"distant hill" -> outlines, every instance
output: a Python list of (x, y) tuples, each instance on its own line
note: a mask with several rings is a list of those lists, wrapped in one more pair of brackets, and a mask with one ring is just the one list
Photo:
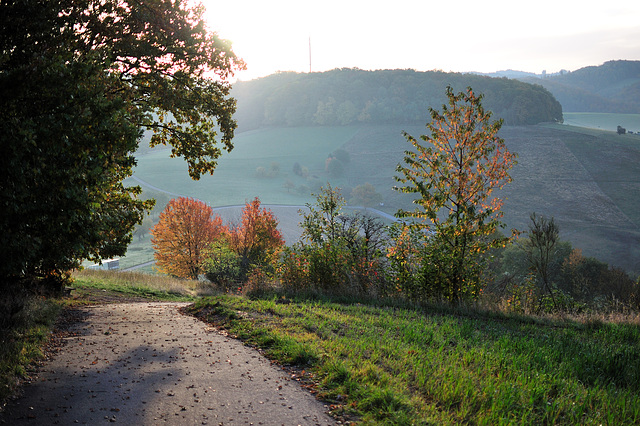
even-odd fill
[(510, 70), (505, 70), (488, 73), (472, 72), (471, 74), (483, 75), (489, 77), (500, 78), (504, 77), (512, 79), (523, 79), (529, 77), (537, 77), (537, 74), (529, 72), (514, 70), (508, 69)]
[(470, 85), (476, 92), (485, 94), (484, 107), (494, 112), (494, 117), (504, 119), (507, 125), (520, 125), (562, 121), (562, 107), (549, 91), (541, 86), (505, 78), (494, 78), (472, 74), (448, 73), (439, 71), (419, 72), (412, 70), (389, 70), (367, 71), (356, 69), (336, 69), (331, 71), (315, 73), (277, 73), (263, 78), (234, 84), (232, 94), (237, 100), (238, 109), (236, 115), (240, 131), (272, 126), (330, 126), (360, 123), (393, 124), (424, 124), (429, 120), (428, 107), (440, 108), (446, 101), (445, 88), (450, 84), (457, 93)]
[(590, 66), (560, 75), (554, 75), (543, 78), (531, 77), (516, 77), (523, 81), (541, 85), (551, 92), (562, 105), (563, 110), (567, 112), (595, 112), (618, 113), (640, 113), (640, 61), (617, 60), (606, 62), (599, 66)]

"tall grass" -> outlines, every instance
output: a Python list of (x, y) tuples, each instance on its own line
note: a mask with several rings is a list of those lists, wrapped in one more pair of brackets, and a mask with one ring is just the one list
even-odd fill
[(211, 294), (210, 286), (205, 282), (181, 279), (158, 275), (148, 274), (137, 272), (126, 272), (95, 270), (83, 270), (74, 272), (74, 286), (80, 289), (87, 288), (106, 290), (128, 296), (159, 300), (182, 300), (187, 301), (194, 300), (196, 296)]

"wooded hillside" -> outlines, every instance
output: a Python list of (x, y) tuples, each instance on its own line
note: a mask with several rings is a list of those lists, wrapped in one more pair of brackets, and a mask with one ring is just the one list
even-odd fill
[(562, 105), (563, 110), (569, 112), (596, 112), (619, 113), (640, 113), (640, 61), (631, 61), (620, 60), (607, 62), (599, 66), (590, 66), (568, 73), (541, 78), (531, 77), (523, 78), (522, 81), (539, 84), (549, 90)]
[(239, 103), (236, 116), (241, 131), (267, 126), (346, 125), (353, 123), (424, 124), (428, 119), (428, 107), (439, 108), (445, 101), (445, 87), (450, 84), (456, 92), (471, 86), (476, 93), (484, 93), (486, 108), (494, 112), (494, 117), (504, 119), (506, 125), (536, 124), (542, 122), (562, 121), (562, 107), (549, 91), (540, 86), (503, 78), (493, 78), (470, 74), (448, 73), (439, 71), (419, 72), (412, 70), (390, 70), (368, 71), (356, 69), (337, 69), (319, 73), (277, 73), (260, 79), (235, 83), (232, 93)]

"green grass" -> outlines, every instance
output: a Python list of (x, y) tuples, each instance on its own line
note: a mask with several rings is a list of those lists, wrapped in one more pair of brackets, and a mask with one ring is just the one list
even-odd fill
[(0, 330), (0, 404), (16, 391), (17, 387), (21, 382), (29, 380), (37, 361), (43, 358), (43, 346), (48, 340), (51, 329), (60, 310), (60, 306), (56, 301), (39, 298), (29, 300), (24, 310), (20, 313), (16, 323), (9, 329)]
[[(165, 149), (156, 150), (138, 157), (138, 164), (135, 170), (135, 176), (159, 188), (172, 193), (198, 198), (214, 206), (219, 206), (243, 204), (259, 195), (263, 204), (303, 204), (311, 200), (309, 190), (301, 192), (294, 190), (288, 191), (283, 185), (288, 178), (298, 187), (303, 185), (313, 189), (326, 182), (325, 161), (329, 154), (344, 144), (358, 131), (358, 127), (318, 127), (316, 128), (276, 128), (238, 134), (234, 139), (234, 150), (230, 153), (224, 153), (214, 174), (205, 176), (198, 181), (192, 181), (188, 176), (186, 163), (181, 159), (169, 159), (169, 151)], [(263, 167), (268, 171), (273, 163), (278, 163), (280, 171), (272, 177), (261, 177), (256, 174), (256, 168)], [(310, 178), (303, 178), (293, 173), (293, 165), (297, 162), (309, 170)], [(138, 184), (130, 178), (127, 183), (133, 185)]]
[(330, 402), (335, 413), (359, 417), (363, 424), (636, 424), (640, 421), (640, 327), (636, 324), (596, 322), (542, 321), (524, 318), (442, 310), (435, 312), (401, 308), (348, 305), (317, 301), (250, 300), (242, 297), (220, 296), (198, 301), (192, 309), (241, 338), (264, 349), (268, 356), (301, 369), (303, 381), (314, 381), (320, 397)]

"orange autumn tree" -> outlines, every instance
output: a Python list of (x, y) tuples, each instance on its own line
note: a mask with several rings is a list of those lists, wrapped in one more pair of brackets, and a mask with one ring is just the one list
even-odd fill
[(241, 223), (230, 230), (229, 235), (229, 245), (232, 250), (239, 255), (241, 264), (241, 270), (246, 274), (252, 266), (264, 267), (272, 263), (275, 256), (284, 245), (284, 241), (281, 233), (277, 228), (278, 222), (272, 212), (264, 208), (260, 208), (260, 201), (257, 197), (252, 201), (247, 203), (243, 209)]
[(413, 202), (419, 206), (413, 211), (398, 211), (397, 217), (412, 219), (411, 225), (427, 231), (424, 235), (429, 235), (425, 242), (429, 246), (422, 264), (422, 278), (423, 294), (428, 297), (444, 297), (452, 302), (465, 298), (474, 298), (478, 295), (482, 270), (482, 254), (492, 247), (505, 243), (505, 237), (495, 237), (497, 228), (505, 226), (501, 223), (503, 199), (492, 197), (492, 192), (511, 181), (508, 171), (515, 163), (515, 154), (509, 152), (498, 134), (503, 120), (491, 121), (491, 112), (485, 111), (481, 103), (482, 95), (476, 96), (471, 88), (454, 95), (451, 87), (447, 87), (448, 106), (443, 104), (442, 113), (430, 107), (431, 121), (427, 126), (432, 135), (422, 135), (419, 141), (405, 132), (405, 137), (413, 145), (414, 151), (405, 151), (405, 166), (399, 165), (397, 169), (403, 175), (395, 179), (406, 186), (394, 189), (420, 196)]
[(213, 217), (212, 208), (200, 201), (190, 198), (180, 197), (169, 202), (161, 214), (159, 221), (151, 230), (152, 237), (151, 241), (155, 251), (154, 255), (158, 269), (162, 272), (178, 277), (196, 279), (203, 272), (201, 266), (207, 248), (222, 234), (226, 233), (226, 229), (223, 225), (220, 216)]

